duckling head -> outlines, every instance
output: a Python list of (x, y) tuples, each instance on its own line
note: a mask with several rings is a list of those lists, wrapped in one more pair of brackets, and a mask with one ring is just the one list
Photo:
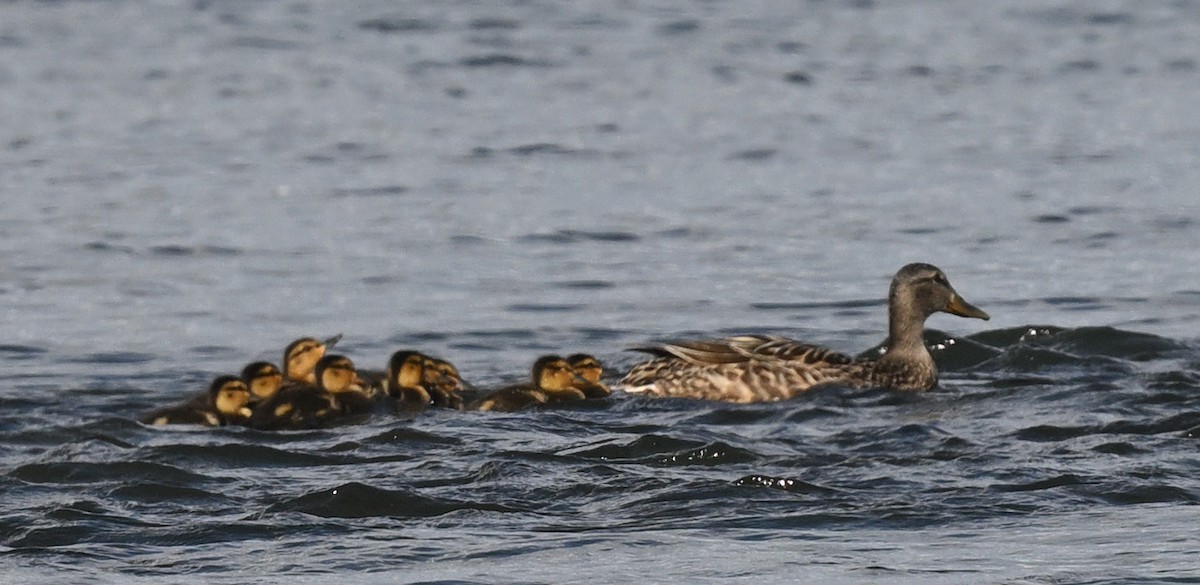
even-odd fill
[(254, 400), (265, 400), (276, 394), (282, 385), (283, 377), (279, 369), (273, 363), (260, 361), (249, 364), (242, 371), (241, 378), (247, 385)]
[(426, 363), (428, 358), (419, 352), (407, 350), (401, 350), (394, 353), (389, 360), (388, 371), (388, 384), (390, 389), (411, 388), (421, 387), (425, 374)]
[(209, 390), (210, 398), (214, 408), (221, 414), (225, 416), (241, 416), (250, 398), (250, 391), (245, 383), (237, 376), (224, 375), (216, 378), (212, 383)]
[(317, 380), (317, 386), (326, 392), (337, 393), (357, 390), (358, 377), (354, 364), (349, 358), (339, 355), (327, 355), (319, 360), (315, 368), (315, 376)]
[(591, 384), (599, 384), (603, 373), (603, 367), (599, 361), (593, 356), (586, 354), (574, 354), (566, 358), (567, 361), (576, 375)]
[(283, 367), (283, 374), (289, 380), (311, 384), (316, 384), (315, 368), (317, 363), (325, 354), (328, 348), (332, 347), (341, 339), (342, 335), (338, 334), (322, 342), (312, 337), (306, 337), (298, 339), (289, 344), (284, 352)]
[(534, 364), (532, 370), (532, 381), (536, 388), (546, 390), (565, 390), (573, 388), (575, 375), (569, 363), (561, 357), (556, 355), (547, 355), (539, 358)]
[(423, 377), (423, 381), (432, 386), (447, 392), (457, 392), (463, 389), (464, 383), (456, 367), (448, 361), (426, 356)]

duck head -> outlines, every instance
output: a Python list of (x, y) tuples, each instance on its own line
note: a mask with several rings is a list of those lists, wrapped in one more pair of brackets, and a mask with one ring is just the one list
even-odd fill
[(425, 369), (428, 358), (419, 352), (406, 350), (402, 350), (394, 353), (389, 360), (388, 371), (388, 381), (389, 389), (414, 388), (421, 387), (425, 377)]
[(964, 317), (977, 318), (986, 320), (990, 318), (987, 313), (963, 299), (951, 285), (942, 270), (933, 265), (922, 263), (913, 263), (905, 266), (898, 271), (892, 281), (889, 294), (889, 352), (906, 353), (925, 351), (922, 338), (925, 320), (935, 312), (945, 312)]
[(547, 355), (539, 358), (534, 364), (532, 370), (532, 379), (534, 387), (544, 390), (565, 390), (573, 388), (576, 377), (569, 363), (561, 357), (556, 355)]
[(326, 392), (335, 393), (359, 390), (358, 378), (354, 364), (349, 358), (339, 355), (326, 355), (317, 362), (315, 369), (315, 375), (318, 387)]
[(446, 360), (425, 356), (423, 383), (446, 392), (457, 392), (462, 390), (465, 385), (456, 367)]
[(603, 365), (594, 357), (587, 354), (575, 354), (568, 357), (566, 360), (570, 365), (575, 375), (592, 384), (599, 384), (603, 373)]
[(242, 416), (250, 398), (250, 391), (244, 382), (236, 376), (225, 375), (217, 377), (212, 383), (209, 390), (210, 399), (213, 406), (217, 412), (226, 417), (233, 417)]
[(318, 361), (323, 358), (328, 348), (333, 347), (341, 339), (342, 335), (338, 334), (322, 342), (312, 337), (306, 337), (295, 340), (285, 348), (283, 363), (283, 374), (289, 380), (302, 383), (315, 384), (316, 380), (315, 368)]
[(905, 266), (898, 271), (892, 281), (889, 293), (889, 306), (894, 311), (898, 309), (903, 313), (911, 313), (921, 315), (922, 319), (936, 312), (945, 312), (964, 317), (978, 318), (986, 320), (990, 318), (987, 313), (968, 302), (959, 295), (949, 282), (943, 271), (935, 266), (922, 263), (913, 263)]
[(253, 362), (244, 368), (241, 375), (242, 380), (248, 387), (254, 401), (266, 400), (276, 394), (283, 384), (283, 375), (275, 365), (269, 362)]

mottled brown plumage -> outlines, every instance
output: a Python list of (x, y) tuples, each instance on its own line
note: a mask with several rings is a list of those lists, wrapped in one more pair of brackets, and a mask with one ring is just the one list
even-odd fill
[(876, 387), (900, 390), (926, 390), (937, 384), (937, 368), (922, 339), (925, 319), (935, 312), (943, 311), (961, 316), (989, 319), (986, 313), (963, 300), (954, 290), (941, 270), (929, 264), (914, 263), (903, 267), (893, 278), (889, 293), (889, 330), (888, 351), (876, 360), (857, 359), (825, 348), (781, 337), (752, 335), (664, 344), (637, 349), (653, 354), (656, 358), (636, 366), (619, 382), (619, 387), (630, 393), (740, 402), (756, 402), (788, 399), (815, 386), (834, 384), (857, 387)]

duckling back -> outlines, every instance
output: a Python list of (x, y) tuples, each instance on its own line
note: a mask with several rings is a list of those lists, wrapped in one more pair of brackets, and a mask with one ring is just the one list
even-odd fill
[(570, 365), (562, 358), (556, 355), (548, 355), (540, 357), (533, 365), (530, 382), (501, 388), (474, 402), (469, 408), (476, 410), (487, 410), (507, 412), (544, 404), (585, 399), (585, 393), (574, 386), (575, 377)]
[(315, 386), (293, 385), (283, 389), (270, 398), (261, 402), (255, 407), (249, 422), (250, 427), (261, 430), (300, 430), (318, 428), (327, 424), (339, 415), (338, 406), (332, 396)]
[(221, 420), (211, 409), (191, 403), (186, 403), (159, 409), (146, 414), (138, 419), (143, 424), (158, 426), (171, 425), (188, 425), (221, 426)]
[(246, 406), (249, 400), (249, 390), (239, 377), (224, 375), (214, 379), (207, 392), (182, 404), (157, 410), (143, 416), (138, 420), (145, 424), (157, 425), (180, 424), (193, 424), (209, 426), (220, 426), (228, 424), (245, 424), (252, 414)]
[(499, 389), (473, 402), (466, 407), (470, 410), (504, 412), (512, 412), (545, 404), (550, 401), (545, 394), (527, 385), (521, 385)]

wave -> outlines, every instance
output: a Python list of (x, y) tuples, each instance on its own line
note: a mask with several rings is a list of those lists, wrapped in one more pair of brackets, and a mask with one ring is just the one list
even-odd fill
[(462, 510), (473, 510), (489, 512), (513, 512), (518, 510), (504, 505), (427, 497), (410, 490), (387, 490), (356, 482), (349, 482), (333, 488), (314, 492), (271, 505), (266, 511), (266, 515), (288, 512), (299, 512), (317, 517), (358, 518), (382, 516), (396, 518), (417, 518), (439, 516)]
[(32, 484), (79, 484), (116, 482), (126, 482), (134, 480), (163, 482), (177, 485), (203, 482), (207, 479), (204, 475), (192, 472), (170, 465), (139, 461), (116, 461), (114, 462), (63, 462), (35, 463), (20, 465), (8, 473), (9, 477)]

